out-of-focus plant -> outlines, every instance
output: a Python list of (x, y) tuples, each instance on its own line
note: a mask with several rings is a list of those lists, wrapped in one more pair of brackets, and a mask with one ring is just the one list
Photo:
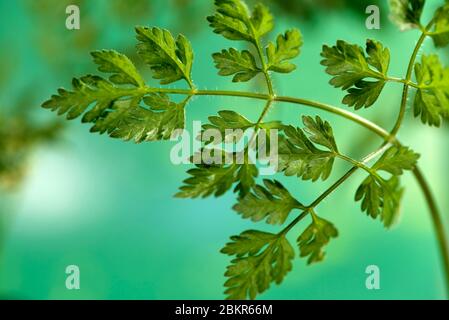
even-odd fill
[(18, 111), (12, 113), (0, 112), (0, 187), (5, 190), (12, 190), (20, 185), (24, 177), (28, 167), (28, 160), (33, 151), (39, 146), (45, 143), (52, 142), (60, 136), (62, 125), (61, 121), (52, 121), (48, 123), (40, 124), (31, 119), (31, 105), (21, 107)]
[[(365, 14), (365, 10), (367, 6), (375, 4), (375, 5), (384, 6), (384, 1), (360, 0), (355, 1), (353, 0), (297, 0), (293, 1), (289, 0), (263, 0), (262, 2), (268, 5), (272, 5), (284, 14), (294, 17), (299, 17), (309, 19), (313, 19), (317, 13), (321, 11), (338, 10), (346, 10), (348, 9), (358, 14)], [(251, 2), (257, 2), (256, 0)]]
[[(399, 141), (397, 135), (402, 126), (410, 92), (415, 91), (413, 106), (414, 116), (426, 125), (437, 126), (449, 115), (449, 68), (445, 67), (435, 53), (417, 58), (425, 39), (432, 38), (437, 48), (449, 45), (449, 0), (440, 6), (427, 25), (420, 22), (425, 0), (390, 0), (392, 20), (403, 30), (418, 28), (421, 34), (410, 57), (406, 76), (397, 78), (390, 75), (390, 50), (377, 40), (367, 39), (365, 48), (339, 39), (334, 46), (323, 46), (321, 63), (332, 77), (330, 84), (345, 91), (344, 104), (357, 110), (374, 106), (385, 86), (390, 83), (400, 83), (403, 91), (394, 128), (389, 131), (370, 121), (351, 112), (330, 105), (295, 97), (277, 96), (272, 81), (272, 73), (289, 73), (297, 69), (293, 61), (299, 54), (304, 40), (299, 30), (291, 28), (270, 41), (265, 39), (274, 27), (274, 19), (265, 5), (257, 4), (251, 11), (242, 0), (215, 0), (216, 12), (207, 19), (214, 32), (234, 41), (242, 41), (252, 46), (255, 53), (246, 50), (224, 49), (212, 55), (220, 76), (232, 76), (232, 82), (247, 82), (259, 76), (265, 80), (266, 93), (197, 89), (192, 78), (194, 52), (189, 41), (182, 34), (175, 38), (169, 31), (158, 28), (136, 27), (138, 53), (163, 86), (183, 80), (186, 89), (148, 86), (137, 69), (128, 57), (111, 49), (92, 52), (94, 62), (107, 77), (88, 75), (73, 79), (73, 90), (60, 89), (42, 106), (70, 119), (80, 118), (90, 125), (92, 131), (128, 141), (142, 142), (167, 140), (185, 126), (185, 110), (193, 96), (231, 96), (264, 101), (264, 107), (258, 119), (253, 121), (234, 111), (223, 110), (209, 118), (210, 123), (203, 126), (204, 130), (214, 129), (224, 136), (221, 141), (212, 141), (201, 135), (203, 161), (188, 171), (189, 176), (176, 196), (182, 198), (220, 196), (232, 190), (238, 194), (234, 210), (244, 218), (283, 226), (277, 233), (249, 230), (233, 237), (221, 252), (234, 257), (227, 270), (226, 293), (230, 299), (253, 298), (268, 289), (272, 282), (279, 284), (291, 269), (295, 251), (287, 238), (307, 217), (311, 221), (296, 234), (299, 253), (309, 264), (324, 260), (326, 245), (338, 235), (337, 228), (329, 221), (318, 215), (318, 206), (357, 171), (364, 171), (366, 175), (355, 192), (355, 200), (361, 202), (361, 209), (371, 218), (380, 220), (387, 229), (397, 221), (404, 192), (401, 177), (405, 171), (412, 171), (428, 203), (443, 258), (446, 282), (449, 289), (449, 266), (448, 245), (440, 216), (430, 188), (417, 165), (418, 155)], [(267, 179), (258, 184), (259, 170), (250, 160), (250, 153), (256, 149), (255, 138), (258, 132), (280, 130), (277, 172), (309, 181), (326, 180), (331, 176), (335, 161), (342, 161), (352, 165), (349, 170), (309, 204), (305, 204), (288, 191), (279, 181)], [(319, 109), (342, 117), (366, 128), (384, 140), (378, 148), (361, 159), (354, 159), (345, 153), (335, 137), (330, 123), (319, 117), (302, 116), (302, 128), (275, 121), (266, 122), (268, 112), (276, 103), (287, 103)], [(241, 152), (230, 152), (217, 147), (222, 141), (237, 143), (241, 138), (235, 136), (228, 140), (229, 129), (256, 130)], [(175, 94), (185, 98), (179, 102), (172, 100)], [(223, 162), (223, 158), (243, 161)]]

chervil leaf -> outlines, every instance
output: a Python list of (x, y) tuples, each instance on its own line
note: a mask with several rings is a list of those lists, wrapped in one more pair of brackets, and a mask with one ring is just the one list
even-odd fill
[(324, 248), (329, 242), (331, 238), (335, 238), (338, 236), (338, 232), (332, 223), (324, 219), (320, 218), (314, 213), (312, 213), (312, 222), (298, 238), (297, 241), (300, 251), (300, 257), (308, 257), (308, 264), (322, 261), (325, 257)]
[(227, 299), (255, 299), (256, 295), (263, 292), (269, 288), (272, 281), (279, 285), (282, 282), (285, 276), (292, 268), (292, 260), (294, 257), (294, 250), (284, 235), (271, 234), (252, 231), (247, 231), (237, 237), (230, 238), (234, 241), (227, 244), (223, 251), (228, 254), (237, 256), (227, 268), (225, 276), (229, 278), (225, 283)]
[(246, 196), (255, 185), (256, 184), (255, 180), (258, 176), (259, 173), (257, 167), (253, 164), (247, 163), (242, 164), (244, 165), (240, 165), (237, 174), (236, 179), (238, 182), (233, 192), (239, 193), (240, 196)]
[[(349, 94), (343, 99), (343, 103), (356, 108), (368, 107), (372, 106), (379, 96), (385, 84), (390, 61), (390, 53), (388, 49), (383, 47), (382, 43), (372, 40), (367, 40), (366, 47), (366, 56), (361, 47), (357, 45), (352, 45), (340, 40), (332, 47), (324, 46), (321, 55), (324, 59), (320, 63), (326, 67), (326, 73), (334, 76), (329, 83), (336, 87), (340, 87), (344, 90), (348, 90)], [(376, 81), (368, 81), (365, 79), (373, 79)]]
[(390, 173), (393, 175), (402, 175), (404, 170), (413, 170), (420, 156), (407, 147), (400, 146), (402, 147), (392, 147), (388, 149), (376, 163), (373, 167), (374, 170), (382, 170)]
[(232, 208), (237, 212), (242, 215), (243, 218), (249, 218), (253, 221), (259, 221), (266, 219), (267, 223), (274, 224), (283, 224), (291, 211), (294, 209), (304, 209), (304, 206), (294, 198), (291, 195), (279, 181), (264, 180), (265, 187), (258, 185), (254, 186), (254, 193), (248, 193), (245, 197), (241, 198), (237, 204)]
[[(313, 118), (304, 116), (303, 121), (306, 127), (303, 132), (303, 130), (289, 126), (284, 127), (285, 136), (280, 136), (278, 157), (279, 161), (279, 170), (284, 172), (287, 176), (296, 175), (302, 179), (315, 181), (319, 179), (326, 180), (329, 176), (331, 172), (336, 154), (338, 151), (333, 135), (332, 129), (327, 121), (323, 121), (320, 117)], [(316, 147), (313, 142), (326, 147), (330, 151), (324, 151)], [(310, 135), (310, 139), (306, 136), (305, 131)]]
[[(208, 118), (211, 124), (206, 124), (202, 125), (201, 140), (206, 143), (213, 142), (216, 144), (223, 142), (223, 137), (225, 142), (236, 142), (240, 140), (243, 135), (243, 132), (249, 128), (253, 127), (255, 124), (251, 122), (246, 118), (235, 111), (224, 110), (218, 112), (218, 116), (211, 116)], [(216, 137), (214, 134), (214, 141), (209, 141), (212, 140), (203, 134), (207, 131), (205, 130), (216, 130), (217, 134)], [(235, 130), (241, 130), (238, 134)]]
[(216, 68), (220, 70), (219, 75), (225, 76), (234, 75), (233, 82), (245, 82), (250, 80), (256, 76), (261, 70), (257, 65), (254, 56), (247, 50), (239, 51), (233, 48), (228, 50), (224, 50), (220, 53), (214, 53), (213, 56)]
[(390, 13), (390, 18), (402, 31), (414, 28), (419, 28), (421, 24), (420, 21), (423, 10), (425, 4), (425, 0), (389, 0), (391, 15)]
[(229, 255), (234, 255), (240, 257), (247, 255), (255, 255), (262, 249), (270, 242), (276, 238), (275, 234), (254, 230), (248, 230), (241, 233), (240, 235), (231, 237), (232, 242), (227, 243), (225, 247), (220, 251), (223, 253)]
[(131, 84), (138, 87), (142, 87), (146, 85), (144, 81), (132, 62), (124, 55), (117, 52), (113, 50), (103, 50), (101, 51), (95, 51), (90, 54), (94, 57), (94, 62), (99, 66), (98, 69), (99, 71), (107, 73), (112, 73), (109, 79), (112, 83), (119, 84)]
[[(196, 164), (196, 168), (191, 169), (186, 172), (192, 176), (184, 180), (184, 185), (180, 187), (180, 191), (175, 196), (181, 198), (188, 198), (207, 197), (212, 195), (218, 197), (229, 191), (236, 182), (234, 192), (238, 192), (241, 197), (245, 196), (255, 184), (255, 179), (258, 175), (258, 170), (254, 164), (250, 164), (246, 156), (241, 163), (237, 161), (236, 154), (226, 154), (223, 150), (213, 149), (202, 149), (200, 155), (202, 156), (202, 160), (200, 164)], [(219, 164), (213, 161), (219, 158)], [(211, 155), (211, 159), (207, 159), (207, 155)], [(218, 157), (214, 156), (218, 153)]]
[[(390, 227), (396, 220), (399, 213), (400, 201), (404, 190), (400, 186), (398, 176), (402, 174), (404, 170), (413, 170), (420, 155), (415, 153), (410, 149), (406, 147), (397, 147), (393, 146), (388, 149), (372, 167), (373, 173), (368, 176), (359, 187), (356, 193), (355, 200), (358, 201), (362, 200), (362, 210), (367, 212), (368, 215), (375, 219), (380, 216), (386, 228)], [(388, 181), (377, 175), (377, 171), (384, 171), (393, 175)]]
[(175, 196), (179, 198), (193, 198), (202, 197), (204, 198), (213, 195), (216, 197), (220, 196), (227, 192), (232, 186), (236, 180), (235, 178), (238, 166), (234, 165), (224, 166), (215, 165), (213, 166), (201, 166), (188, 170), (187, 173), (192, 176), (185, 180), (184, 181), (184, 186), (180, 187), (180, 191)]
[(449, 113), (449, 68), (443, 67), (437, 55), (431, 55), (429, 56), (423, 55), (421, 63), (415, 63), (415, 73), (419, 88), (415, 97), (413, 106), (415, 118), (416, 117), (420, 116), (423, 123), (438, 127), (441, 123), (441, 118), (448, 117)]
[(207, 18), (215, 33), (223, 35), (226, 38), (232, 40), (244, 40), (254, 43), (261, 37), (273, 29), (273, 18), (267, 8), (261, 4), (256, 5), (251, 15), (249, 10), (244, 2), (240, 0), (215, 0), (215, 5), (217, 8), (217, 13), (214, 15)]
[(286, 31), (282, 36), (282, 34), (278, 36), (276, 41), (276, 45), (271, 42), (267, 46), (266, 50), (268, 61), (268, 70), (269, 70), (281, 73), (288, 73), (296, 69), (295, 65), (288, 61), (298, 56), (300, 52), (300, 48), (303, 44), (302, 37), (300, 31), (296, 29)]
[(167, 95), (161, 94), (153, 94), (144, 98), (144, 103), (152, 108), (149, 109), (139, 106), (141, 97), (129, 100), (121, 100), (114, 102), (110, 110), (106, 110), (99, 116), (90, 132), (98, 132), (101, 134), (105, 133), (114, 138), (119, 138), (127, 141), (132, 139), (136, 142), (163, 140), (170, 139), (175, 130), (184, 128), (184, 103), (178, 104), (170, 101)]
[(179, 35), (176, 41), (169, 31), (157, 28), (140, 27), (136, 27), (137, 38), (139, 42), (137, 46), (138, 52), (146, 64), (150, 66), (153, 72), (153, 78), (159, 79), (161, 84), (168, 84), (183, 79), (187, 81), (190, 86), (192, 86), (191, 73), (193, 58), (193, 52), (190, 43), (183, 35)]
[(309, 135), (311, 141), (315, 143), (323, 146), (332, 151), (338, 151), (335, 141), (332, 128), (328, 122), (323, 120), (317, 115), (314, 120), (311, 116), (303, 116), (302, 120), (305, 126), (305, 130)]
[[(84, 113), (83, 122), (92, 122), (116, 100), (123, 97), (137, 95), (135, 90), (118, 88), (108, 81), (98, 76), (87, 75), (79, 79), (75, 78), (72, 81), (73, 91), (68, 91), (62, 88), (58, 90), (58, 94), (52, 96), (50, 100), (44, 102), (42, 106), (53, 111), (57, 111), (58, 115), (67, 114), (67, 119), (74, 119), (80, 116)], [(92, 104), (94, 106), (86, 113), (85, 113)]]
[(185, 125), (185, 110), (186, 100), (179, 103), (172, 102), (167, 94), (160, 93), (158, 94), (152, 94), (145, 96), (143, 100), (146, 105), (149, 106), (151, 111), (158, 116), (159, 120), (156, 126), (146, 133), (146, 141), (160, 140), (162, 139), (166, 140), (172, 138), (172, 137), (176, 130), (184, 129)]
[(353, 106), (357, 110), (363, 108), (364, 106), (368, 107), (373, 105), (377, 100), (381, 93), (384, 87), (385, 82), (381, 81), (374, 81), (376, 82), (360, 80), (355, 85), (355, 87), (348, 89), (348, 95), (344, 96), (343, 103), (349, 106)]
[(374, 219), (380, 216), (386, 228), (391, 227), (398, 218), (400, 210), (400, 203), (403, 193), (403, 188), (400, 187), (399, 182), (399, 178), (396, 176), (392, 176), (388, 181), (381, 178), (370, 175), (363, 182), (359, 187), (356, 193), (355, 200), (358, 201), (362, 200), (362, 206), (361, 204), (362, 211), (366, 211), (366, 213)]
[(48, 108), (61, 114), (67, 113), (67, 119), (73, 119), (83, 115), (82, 122), (94, 123), (90, 132), (107, 133), (110, 137), (139, 142), (169, 139), (174, 131), (184, 127), (184, 103), (177, 104), (169, 101), (169, 96), (152, 94), (143, 99), (151, 108), (147, 109), (138, 105), (142, 99), (142, 94), (135, 90), (118, 88), (103, 78), (95, 76), (87, 76), (73, 80), (73, 92), (62, 89), (48, 101), (43, 104), (43, 108)]
[(435, 16), (435, 27), (432, 33), (432, 37), (436, 47), (446, 47), (449, 43), (449, 1), (446, 1), (446, 4), (441, 7), (436, 11)]

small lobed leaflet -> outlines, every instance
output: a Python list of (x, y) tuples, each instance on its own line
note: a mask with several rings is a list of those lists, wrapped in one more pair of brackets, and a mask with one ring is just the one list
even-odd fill
[(344, 90), (348, 90), (348, 94), (343, 98), (343, 103), (349, 106), (353, 106), (356, 110), (365, 107), (370, 107), (376, 102), (385, 85), (387, 78), (387, 74), (390, 62), (390, 53), (388, 48), (384, 48), (382, 44), (374, 40), (367, 40), (366, 45), (366, 55), (360, 46), (346, 43), (345, 41), (339, 40), (336, 45), (331, 47), (324, 45), (321, 55), (324, 59), (320, 63), (326, 67), (326, 72), (334, 77), (329, 82), (335, 87), (340, 87)]

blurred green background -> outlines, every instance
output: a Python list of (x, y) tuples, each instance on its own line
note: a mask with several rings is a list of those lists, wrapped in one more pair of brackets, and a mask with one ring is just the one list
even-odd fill
[[(95, 49), (113, 48), (130, 56), (145, 73), (150, 84), (157, 85), (134, 53), (134, 25), (162, 26), (176, 33), (183, 32), (191, 41), (195, 52), (194, 79), (198, 88), (263, 91), (262, 81), (243, 85), (232, 84), (228, 78), (218, 76), (211, 58), (212, 53), (231, 46), (240, 46), (212, 33), (204, 18), (213, 11), (212, 1), (196, 0), (125, 1), (117, 0), (62, 1), (58, 0), (0, 0), (0, 69), (0, 180), (2, 184), (0, 196), (0, 296), (4, 298), (52, 299), (223, 299), (224, 271), (229, 259), (218, 252), (230, 236), (250, 228), (275, 231), (279, 229), (246, 221), (230, 210), (235, 200), (232, 193), (218, 199), (180, 200), (172, 197), (186, 175), (187, 166), (173, 166), (168, 158), (172, 142), (147, 143), (140, 145), (115, 140), (88, 132), (88, 127), (77, 121), (60, 123), (56, 115), (38, 107), (60, 86), (69, 87), (71, 78), (96, 71), (88, 53)], [(443, 278), (436, 241), (423, 197), (411, 176), (407, 173), (403, 180), (407, 188), (400, 223), (388, 233), (379, 222), (370, 220), (353, 200), (355, 189), (365, 175), (360, 172), (318, 207), (319, 214), (337, 225), (341, 235), (327, 247), (327, 259), (321, 264), (306, 267), (304, 259), (295, 258), (293, 270), (279, 287), (275, 285), (259, 297), (265, 299), (444, 299)], [(312, 1), (296, 0), (284, 1), (266, 0), (276, 17), (276, 33), (290, 27), (300, 27), (305, 41), (296, 72), (275, 77), (275, 89), (280, 94), (313, 99), (339, 106), (344, 93), (328, 85), (329, 77), (319, 63), (321, 46), (342, 39), (363, 45), (367, 37), (381, 40), (392, 52), (391, 74), (402, 78), (419, 32), (400, 33), (389, 21), (385, 1), (377, 1), (381, 6), (381, 30), (366, 30), (365, 25), (365, 8), (376, 1)], [(432, 187), (446, 222), (449, 210), (447, 160), (449, 155), (448, 124), (439, 129), (426, 127), (413, 117), (410, 108), (400, 138), (422, 155), (420, 162)], [(298, 125), (301, 114), (320, 115), (332, 123), (341, 149), (355, 157), (361, 157), (382, 142), (362, 128), (336, 117), (306, 107), (278, 104), (270, 114), (270, 118)], [(235, 98), (198, 97), (187, 108), (187, 121), (202, 120), (222, 109), (236, 110), (255, 121), (264, 104)], [(402, 86), (390, 83), (375, 107), (359, 112), (389, 129), (395, 122)], [(318, 195), (349, 167), (339, 161), (330, 181), (311, 184), (294, 178), (276, 177), (297, 197), (307, 203)], [(81, 31), (70, 31), (65, 28), (65, 7), (73, 2), (81, 8)], [(381, 270), (381, 289), (372, 291), (365, 289), (365, 268), (373, 263)], [(81, 290), (67, 290), (65, 268), (73, 263), (81, 269)], [(431, 14), (440, 1), (427, 1), (426, 16)], [(427, 41), (422, 52), (434, 50), (432, 43)], [(301, 229), (295, 229), (290, 235), (293, 242)], [(447, 64), (448, 55), (440, 51)], [(14, 154), (2, 163), (1, 158)]]

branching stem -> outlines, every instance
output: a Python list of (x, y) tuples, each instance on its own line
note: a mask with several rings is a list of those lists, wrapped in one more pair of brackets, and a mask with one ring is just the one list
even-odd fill
[[(372, 171), (365, 163), (383, 153), (389, 144), (401, 145), (396, 136), (402, 125), (406, 110), (408, 96), (410, 87), (418, 88), (418, 85), (411, 81), (413, 71), (413, 67), (420, 49), (429, 33), (429, 32), (435, 21), (431, 21), (423, 31), (413, 51), (408, 67), (405, 79), (395, 78), (386, 78), (387, 81), (401, 83), (404, 85), (399, 113), (393, 129), (389, 132), (376, 124), (364, 118), (353, 113), (334, 106), (306, 99), (274, 95), (272, 83), (268, 73), (260, 46), (256, 46), (260, 55), (269, 94), (237, 91), (215, 90), (182, 89), (158, 88), (145, 87), (141, 89), (143, 94), (156, 93), (176, 94), (192, 96), (225, 96), (255, 99), (267, 101), (266, 105), (259, 118), (256, 126), (256, 130), (267, 114), (273, 102), (282, 102), (306, 106), (325, 111), (347, 119), (364, 127), (382, 138), (384, 142), (377, 150), (368, 155), (360, 162), (344, 156), (338, 155), (341, 159), (351, 162), (354, 166), (349, 170), (310, 204), (307, 208), (279, 233), (284, 235), (290, 231), (296, 224), (304, 218), (325, 199), (331, 194), (360, 168), (365, 170), (370, 173)], [(449, 296), (449, 248), (445, 231), (438, 209), (430, 188), (427, 182), (417, 166), (413, 172), (414, 176), (418, 183), (424, 195), (431, 214), (432, 220), (436, 234), (443, 263), (446, 282), (447, 295)]]

